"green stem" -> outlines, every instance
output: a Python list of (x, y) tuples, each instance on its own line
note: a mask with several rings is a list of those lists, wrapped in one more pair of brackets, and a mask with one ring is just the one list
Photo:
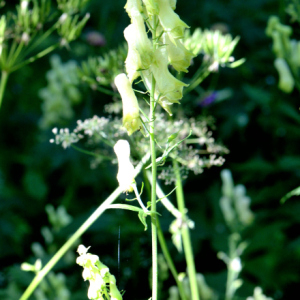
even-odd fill
[(108, 95), (120, 98), (120, 95), (119, 94), (107, 89), (102, 87), (98, 85), (97, 85), (96, 89), (101, 92)]
[(200, 67), (194, 75), (189, 86), (184, 89), (184, 96), (186, 95), (198, 86), (210, 73), (210, 72), (208, 69), (208, 68), (207, 64), (204, 64), (204, 65)]
[(93, 156), (97, 158), (100, 158), (106, 160), (112, 160), (112, 158), (108, 156), (97, 154), (87, 150), (81, 149), (81, 148), (76, 146), (72, 144), (71, 143), (71, 147), (80, 152), (85, 154)]
[(12, 72), (15, 71), (20, 68), (28, 64), (33, 62), (38, 59), (46, 55), (56, 49), (59, 45), (60, 44), (55, 44), (47, 48), (35, 55), (26, 60), (19, 64), (12, 67), (10, 71)]
[(41, 44), (57, 27), (59, 23), (59, 21), (56, 22), (56, 23), (40, 36), (36, 38), (36, 40), (25, 49), (24, 54), (25, 56), (29, 54), (30, 52), (34, 51), (35, 48)]
[(229, 236), (228, 240), (229, 252), (229, 260), (227, 264), (227, 269), (228, 269), (227, 273), (226, 292), (225, 296), (225, 300), (232, 300), (236, 291), (238, 287), (236, 287), (235, 282), (237, 280), (239, 273), (240, 272), (231, 267), (231, 264), (234, 259), (238, 257), (237, 252), (237, 243), (239, 239), (237, 234), (234, 233)]
[(187, 298), (184, 292), (183, 285), (182, 287), (182, 283), (178, 278), (178, 273), (176, 269), (172, 259), (165, 241), (165, 239), (161, 228), (160, 225), (159, 219), (157, 219), (157, 223), (158, 237), (161, 248), (164, 256), (167, 262), (169, 268), (175, 280), (182, 300), (187, 300)]
[(7, 71), (3, 70), (2, 70), (1, 74), (0, 91), (0, 107), (1, 109), (2, 102), (4, 95), (9, 74)]
[(200, 300), (199, 295), (197, 282), (196, 277), (196, 271), (193, 253), (188, 225), (186, 223), (187, 220), (186, 215), (186, 211), (184, 197), (182, 182), (180, 172), (179, 166), (176, 160), (173, 158), (173, 168), (175, 173), (176, 179), (176, 194), (177, 198), (178, 208), (181, 213), (183, 218), (182, 234), (183, 245), (187, 264), (187, 268), (190, 286), (191, 292), (191, 299), (196, 300)]
[[(118, 187), (98, 208), (80, 227), (70, 238), (56, 253), (38, 274), (34, 278), (21, 297), (20, 300), (27, 300), (42, 280), (62, 257), (71, 247), (82, 235), (102, 214), (117, 198), (122, 192), (122, 188)], [(140, 162), (135, 169), (134, 177), (141, 171), (143, 166), (148, 160), (150, 155), (147, 153)]]
[[(154, 96), (155, 88), (155, 80), (153, 74), (152, 76), (151, 102), (150, 105), (150, 138), (151, 158), (152, 166), (151, 199), (151, 211), (156, 212), (156, 184), (157, 170), (156, 161), (155, 140), (154, 126), (155, 118), (155, 110), (154, 112), (155, 104)], [(157, 285), (158, 281), (157, 260), (157, 215), (155, 213), (151, 214), (152, 246), (152, 300), (157, 300)]]
[[(149, 122), (150, 130), (150, 148), (152, 168), (151, 193), (151, 211), (153, 212), (151, 215), (151, 223), (152, 245), (152, 300), (157, 300), (158, 286), (158, 277), (157, 242), (157, 223), (156, 204), (156, 192), (157, 170), (156, 162), (155, 139), (155, 130), (154, 132), (155, 124), (155, 87), (156, 83), (153, 73), (152, 75), (150, 97), (150, 113), (149, 117), (150, 123)], [(153, 15), (153, 25), (152, 32), (153, 50), (155, 51), (157, 47), (156, 40), (157, 17)]]
[[(158, 183), (156, 183), (156, 193), (159, 199), (160, 197), (161, 199), (161, 201), (160, 201), (169, 212), (176, 218), (182, 218), (182, 215), (178, 210), (171, 202), (166, 196), (160, 187)], [(145, 170), (146, 175), (149, 180), (151, 180), (151, 174), (150, 172)]]

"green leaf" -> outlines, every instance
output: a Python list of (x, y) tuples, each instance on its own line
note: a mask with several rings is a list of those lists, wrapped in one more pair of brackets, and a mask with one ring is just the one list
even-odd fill
[(147, 215), (141, 208), (138, 214), (138, 216), (140, 220), (144, 226), (146, 228), (144, 229), (146, 232), (148, 225), (147, 227), (146, 219)]
[(144, 211), (140, 208), (132, 205), (124, 204), (112, 204), (107, 207), (109, 208), (122, 209), (127, 210), (139, 212), (142, 211), (144, 214)]
[(175, 133), (169, 136), (168, 139), (168, 144), (171, 142), (178, 136), (179, 132)]
[(235, 62), (229, 64), (230, 69), (231, 68), (235, 68), (238, 67), (243, 64), (246, 60), (247, 59), (243, 58), (241, 59), (240, 59), (236, 61), (233, 61)]
[(296, 196), (300, 195), (300, 186), (295, 189), (286, 194), (284, 197), (282, 197), (280, 201), (282, 204), (285, 203), (287, 199), (291, 198), (292, 196)]

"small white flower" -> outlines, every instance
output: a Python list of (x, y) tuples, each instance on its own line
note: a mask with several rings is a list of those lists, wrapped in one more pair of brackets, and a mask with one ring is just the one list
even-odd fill
[(236, 272), (240, 272), (242, 269), (241, 261), (239, 257), (235, 257), (230, 263), (229, 267), (231, 267), (229, 268)]

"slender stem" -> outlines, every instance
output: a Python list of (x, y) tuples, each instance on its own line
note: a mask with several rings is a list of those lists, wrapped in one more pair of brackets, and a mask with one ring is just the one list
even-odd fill
[(205, 64), (201, 66), (194, 75), (189, 86), (185, 88), (183, 92), (185, 96), (187, 94), (197, 87), (210, 73), (209, 69), (208, 71), (208, 66), (209, 65)]
[[(158, 277), (157, 242), (157, 223), (156, 204), (156, 192), (157, 170), (156, 162), (155, 139), (155, 133), (154, 129), (155, 121), (155, 86), (156, 82), (153, 73), (152, 76), (150, 96), (150, 113), (149, 117), (150, 123), (149, 122), (150, 130), (150, 147), (152, 167), (151, 194), (151, 211), (155, 213), (151, 213), (151, 223), (152, 245), (152, 300), (157, 300), (158, 286)], [(155, 52), (157, 45), (155, 41), (156, 37), (157, 17), (154, 15), (153, 20), (152, 37), (153, 45), (153, 49)]]
[(173, 168), (175, 173), (176, 179), (176, 193), (178, 205), (178, 208), (181, 213), (183, 217), (182, 236), (183, 244), (187, 266), (189, 280), (191, 292), (191, 299), (196, 300), (200, 300), (199, 295), (197, 282), (196, 277), (196, 271), (193, 253), (188, 225), (186, 223), (187, 220), (186, 215), (186, 211), (184, 197), (182, 182), (181, 178), (180, 171), (177, 161), (173, 158)]
[[(122, 188), (118, 187), (98, 208), (79, 228), (70, 238), (56, 253), (44, 267), (34, 278), (21, 297), (20, 300), (27, 300), (42, 280), (49, 272), (62, 257), (71, 247), (82, 235), (101, 215), (116, 199), (122, 192)], [(140, 162), (135, 169), (134, 177), (141, 171), (143, 166), (148, 160), (150, 155), (147, 153)]]
[(4, 95), (4, 94), (6, 87), (7, 82), (9, 74), (7, 71), (3, 70), (2, 70), (1, 74), (0, 91), (0, 109), (1, 107), (2, 102)]
[(38, 59), (46, 55), (56, 49), (59, 45), (60, 44), (55, 44), (51, 46), (50, 46), (42, 51), (26, 60), (19, 64), (12, 67), (10, 71), (12, 72), (15, 71), (20, 68), (28, 64), (33, 62)]
[(104, 160), (112, 160), (112, 158), (108, 156), (97, 154), (93, 152), (87, 150), (81, 149), (82, 148), (76, 146), (72, 144), (71, 143), (71, 147), (80, 152), (84, 154), (85, 154), (96, 157), (96, 158), (100, 158)]
[(137, 188), (136, 184), (132, 184), (132, 189), (133, 187), (134, 192), (139, 203), (144, 212), (148, 214), (149, 212), (149, 211), (144, 205), (140, 197), (139, 192)]
[(120, 95), (119, 94), (107, 89), (102, 87), (102, 86), (97, 85), (96, 89), (101, 92), (108, 95), (120, 98)]
[[(156, 183), (156, 193), (158, 197), (158, 198), (162, 198), (161, 201), (161, 202), (170, 213), (176, 218), (182, 218), (182, 215), (178, 210), (171, 202), (166, 196), (160, 187), (158, 183)], [(145, 171), (148, 179), (151, 180), (151, 174), (149, 171)]]
[(236, 269), (232, 267), (232, 261), (238, 257), (237, 252), (237, 243), (239, 239), (237, 235), (234, 233), (229, 236), (228, 240), (229, 252), (229, 259), (227, 265), (227, 269), (228, 269), (227, 273), (226, 292), (225, 296), (225, 300), (232, 300), (236, 291), (238, 287), (235, 285), (235, 281), (237, 280), (240, 270), (236, 270)]
[[(157, 170), (156, 161), (155, 140), (154, 127), (155, 117), (155, 113), (154, 109), (155, 105), (154, 95), (155, 87), (155, 80), (153, 74), (152, 76), (151, 102), (150, 105), (150, 141), (151, 155), (152, 169), (151, 204), (151, 211), (156, 212), (156, 184)], [(152, 236), (152, 300), (157, 300), (157, 284), (158, 280), (157, 259), (157, 215), (154, 213), (151, 216), (152, 224), (151, 222)]]
[(36, 38), (36, 40), (25, 49), (24, 54), (25, 56), (31, 52), (32, 51), (46, 39), (53, 31), (57, 28), (59, 21), (58, 21), (51, 27), (40, 36)]
[(179, 291), (180, 297), (181, 295), (181, 300), (187, 300), (187, 298), (184, 292), (183, 285), (182, 287), (182, 283), (178, 278), (178, 273), (176, 269), (172, 259), (165, 241), (165, 239), (161, 228), (160, 225), (159, 219), (157, 219), (157, 223), (158, 237), (161, 248), (168, 265), (169, 268), (176, 282)]

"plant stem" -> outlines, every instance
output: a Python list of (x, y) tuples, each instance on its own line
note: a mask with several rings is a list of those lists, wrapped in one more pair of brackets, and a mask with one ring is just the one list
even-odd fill
[(6, 70), (2, 70), (1, 74), (0, 91), (0, 109), (1, 107), (2, 102), (4, 95), (4, 94), (6, 87), (7, 82), (9, 74)]
[[(102, 214), (105, 210), (109, 208), (109, 205), (113, 203), (116, 199), (122, 192), (122, 188), (118, 187), (98, 208), (79, 228), (60, 249), (56, 253), (44, 267), (34, 278), (21, 297), (20, 300), (27, 300), (42, 280), (49, 272), (62, 257), (71, 247), (78, 239)], [(135, 169), (134, 177), (141, 171), (143, 166), (148, 160), (150, 155), (147, 153), (140, 162)]]
[(190, 236), (189, 229), (187, 224), (186, 211), (184, 197), (182, 182), (181, 178), (180, 171), (177, 161), (173, 158), (173, 168), (175, 173), (176, 179), (176, 194), (177, 198), (178, 208), (182, 215), (182, 221), (183, 225), (181, 230), (182, 234), (183, 245), (187, 264), (187, 268), (190, 286), (191, 292), (191, 299), (196, 300), (200, 300), (199, 295), (197, 282), (196, 277), (196, 271), (193, 253)]
[[(167, 210), (176, 218), (182, 218), (182, 214), (179, 211), (170, 201), (166, 196), (160, 187), (158, 183), (156, 183), (156, 193), (159, 199), (160, 198), (161, 198), (160, 202), (164, 205)], [(150, 172), (145, 170), (147, 178), (150, 180), (151, 180), (151, 174)]]
[(46, 55), (56, 49), (59, 45), (60, 44), (53, 44), (55, 45), (50, 46), (42, 51), (26, 60), (19, 64), (14, 66), (10, 69), (11, 72), (15, 71), (20, 68), (28, 64), (33, 62), (38, 59)]
[(227, 269), (228, 269), (227, 273), (226, 292), (225, 296), (225, 300), (232, 300), (236, 291), (238, 288), (235, 283), (238, 277), (240, 271), (239, 270), (235, 270), (231, 265), (233, 260), (237, 258), (238, 257), (237, 250), (237, 244), (239, 240), (239, 236), (235, 233), (234, 233), (229, 236), (228, 241), (229, 253), (229, 257), (228, 255), (229, 260), (227, 264)]
[(178, 278), (178, 273), (176, 269), (172, 259), (165, 241), (165, 239), (161, 228), (160, 225), (159, 219), (157, 219), (157, 223), (158, 237), (161, 248), (164, 256), (167, 262), (169, 268), (176, 282), (179, 292), (180, 296), (182, 300), (187, 300), (187, 298), (184, 292), (183, 288), (182, 283)]
[(186, 95), (198, 86), (210, 73), (209, 69), (208, 71), (208, 66), (209, 65), (205, 64), (201, 66), (194, 75), (188, 87), (185, 88), (183, 92), (184, 96)]
[[(154, 96), (155, 88), (155, 80), (153, 74), (152, 76), (151, 102), (150, 105), (150, 138), (151, 158), (152, 166), (151, 199), (151, 211), (156, 212), (156, 184), (157, 170), (156, 161), (155, 140), (154, 128), (155, 116), (155, 110), (154, 112), (155, 104)], [(157, 283), (158, 279), (157, 266), (157, 215), (154, 213), (151, 216), (151, 221), (152, 243), (152, 300), (157, 300)]]
[(72, 144), (71, 143), (71, 147), (80, 152), (84, 154), (96, 157), (96, 158), (100, 158), (104, 160), (112, 160), (112, 158), (111, 157), (99, 154), (97, 154), (93, 152), (87, 150), (81, 149), (82, 148), (76, 146)]
[[(157, 300), (158, 286), (158, 274), (157, 251), (157, 223), (156, 204), (156, 192), (157, 170), (156, 162), (155, 139), (155, 130), (154, 132), (155, 124), (155, 87), (156, 83), (153, 73), (152, 76), (150, 96), (150, 113), (149, 117), (150, 123), (149, 122), (150, 130), (150, 148), (152, 168), (151, 193), (151, 211), (153, 212), (151, 215), (151, 223), (152, 245), (152, 300)], [(153, 51), (155, 51), (157, 47), (156, 40), (157, 16), (153, 16), (153, 26), (151, 30), (152, 32)]]

